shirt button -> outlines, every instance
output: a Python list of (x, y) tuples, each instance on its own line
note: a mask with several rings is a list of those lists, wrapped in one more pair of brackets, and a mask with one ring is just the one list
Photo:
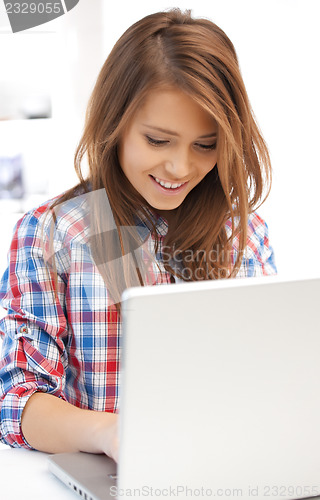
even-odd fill
[(28, 328), (26, 326), (22, 326), (20, 329), (20, 333), (28, 333)]

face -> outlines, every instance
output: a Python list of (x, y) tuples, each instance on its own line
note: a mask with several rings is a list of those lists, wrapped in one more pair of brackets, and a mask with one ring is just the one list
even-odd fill
[(160, 214), (169, 218), (170, 211), (178, 207), (189, 193), (215, 166), (217, 159), (216, 145), (218, 128), (216, 121), (190, 97), (179, 89), (155, 90), (149, 93), (143, 105), (132, 119), (121, 139), (119, 146), (119, 161), (124, 173), (132, 185), (153, 208)]

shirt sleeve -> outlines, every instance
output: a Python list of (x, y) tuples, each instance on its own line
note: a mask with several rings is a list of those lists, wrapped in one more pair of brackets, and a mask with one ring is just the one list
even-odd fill
[(21, 428), (21, 416), (26, 403), (34, 392), (41, 391), (53, 394), (64, 399), (65, 375), (68, 358), (66, 348), (68, 333), (68, 326), (64, 304), (65, 298), (66, 279), (63, 272), (59, 272), (63, 251), (55, 254), (58, 272), (57, 280), (54, 280), (53, 274), (46, 264), (44, 257), (44, 240), (39, 217), (29, 212), (17, 223), (8, 256), (8, 266), (0, 283), (0, 303), (8, 313), (0, 322), (0, 333), (3, 337), (2, 352), (0, 362), (0, 441), (10, 445), (31, 448), (24, 437)]
[(268, 226), (264, 220), (256, 213), (254, 213), (249, 216), (248, 227), (248, 240), (247, 247), (244, 258), (244, 264), (247, 270), (247, 276), (260, 276), (277, 275), (277, 270), (275, 260), (274, 252), (269, 240), (269, 233)]
[[(265, 221), (255, 212), (253, 212), (248, 219), (247, 244), (239, 270), (236, 276), (238, 278), (247, 277), (268, 276), (277, 274), (277, 270), (273, 248), (270, 244), (268, 227)], [(233, 241), (232, 258), (234, 263), (238, 254), (239, 242), (238, 237)], [(227, 227), (227, 232), (231, 233), (231, 227)]]

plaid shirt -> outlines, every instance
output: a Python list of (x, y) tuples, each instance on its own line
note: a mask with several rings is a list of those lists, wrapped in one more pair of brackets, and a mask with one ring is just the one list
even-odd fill
[[(56, 225), (59, 229), (54, 238), (54, 244), (58, 275), (57, 296), (52, 293), (54, 285), (45, 265), (42, 230), (49, 202), (29, 212), (17, 223), (9, 253), (9, 263), (0, 283), (0, 294), (1, 304), (7, 311), (7, 315), (0, 323), (0, 332), (3, 336), (2, 355), (0, 361), (0, 441), (9, 445), (30, 448), (21, 431), (21, 414), (28, 399), (35, 391), (44, 391), (55, 395), (81, 408), (112, 412), (118, 411), (121, 322), (101, 275), (94, 263), (87, 244), (87, 231), (81, 198), (76, 198), (65, 204), (63, 213), (59, 215)], [(276, 274), (273, 252), (268, 240), (268, 230), (265, 222), (254, 212), (249, 216), (247, 248), (237, 277), (258, 276)], [(152, 284), (170, 283), (170, 274), (164, 270), (162, 259), (162, 242), (168, 228), (166, 221), (160, 216), (155, 223), (160, 239), (159, 248), (156, 257), (162, 272), (154, 265), (152, 272)], [(233, 243), (232, 260), (236, 259), (238, 242), (236, 238)], [(226, 224), (227, 233), (231, 235), (231, 223)], [(154, 237), (150, 235), (150, 246), (154, 245)]]

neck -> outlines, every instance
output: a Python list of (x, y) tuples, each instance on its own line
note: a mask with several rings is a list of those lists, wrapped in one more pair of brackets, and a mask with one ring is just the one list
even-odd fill
[(175, 216), (175, 211), (173, 210), (157, 210), (156, 213), (168, 221), (167, 222), (169, 226), (172, 222)]

